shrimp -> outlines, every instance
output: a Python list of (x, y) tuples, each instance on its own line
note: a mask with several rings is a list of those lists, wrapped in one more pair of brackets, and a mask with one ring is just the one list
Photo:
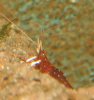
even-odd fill
[(67, 88), (71, 88), (72, 89), (73, 88), (67, 80), (65, 76), (64, 77), (64, 73), (55, 67), (54, 68), (54, 64), (53, 66), (49, 60), (46, 55), (46, 51), (44, 50), (43, 50), (42, 46), (42, 42), (38, 40), (38, 41), (37, 56), (35, 56), (26, 60), (27, 63), (28, 61), (31, 65), (31, 67), (35, 67), (35, 69), (40, 70), (40, 72), (49, 74), (49, 75), (57, 80), (61, 83), (65, 85)]

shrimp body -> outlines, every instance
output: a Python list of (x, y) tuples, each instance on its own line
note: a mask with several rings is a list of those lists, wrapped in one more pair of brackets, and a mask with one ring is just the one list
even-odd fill
[(37, 57), (37, 60), (41, 60), (42, 61), (38, 64), (37, 64), (35, 68), (39, 70), (44, 73), (47, 73), (51, 76), (57, 80), (61, 83), (63, 83), (66, 87), (71, 88), (72, 88), (72, 87), (68, 81), (67, 80), (62, 71), (58, 70), (57, 68), (52, 65), (48, 59), (44, 50), (40, 50), (40, 51)]

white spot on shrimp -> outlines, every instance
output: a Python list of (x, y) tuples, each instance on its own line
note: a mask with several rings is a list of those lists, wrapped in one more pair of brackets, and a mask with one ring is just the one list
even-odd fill
[(56, 74), (55, 70), (54, 73), (55, 74)]
[(59, 73), (58, 76), (59, 77), (60, 77)]
[(36, 59), (38, 57), (35, 56), (33, 57), (32, 57), (26, 60), (26, 62), (30, 62)]
[(31, 67), (35, 67), (36, 65), (40, 64), (41, 60), (37, 60), (39, 61), (34, 61), (31, 63)]

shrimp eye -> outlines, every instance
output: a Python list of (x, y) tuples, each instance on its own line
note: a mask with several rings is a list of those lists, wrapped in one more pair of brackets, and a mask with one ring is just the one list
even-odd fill
[(42, 52), (43, 55), (46, 55), (47, 53), (44, 49)]

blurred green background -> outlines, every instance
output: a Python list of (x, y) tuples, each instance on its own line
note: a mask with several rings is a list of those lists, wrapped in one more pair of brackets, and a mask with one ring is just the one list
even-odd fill
[(1, 0), (0, 3), (5, 9), (1, 9), (0, 12), (4, 13), (9, 18), (15, 22), (21, 29), (25, 30), (29, 37), (30, 37), (35, 40), (39, 37), (43, 42), (43, 46), (46, 51), (47, 51), (48, 55), (47, 55), (52, 63), (59, 69), (62, 70), (69, 81), (75, 88), (84, 86), (88, 86), (92, 84), (94, 84), (94, 1), (92, 0), (43, 0)]

